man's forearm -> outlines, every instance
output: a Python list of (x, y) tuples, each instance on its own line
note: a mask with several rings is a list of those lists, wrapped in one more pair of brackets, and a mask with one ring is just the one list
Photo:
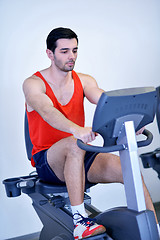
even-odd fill
[(77, 139), (80, 139), (85, 142), (85, 143), (90, 142), (94, 140), (96, 135), (95, 134), (92, 130), (92, 128), (90, 127), (82, 127), (74, 123), (66, 118), (63, 114), (53, 107), (44, 115), (46, 117), (42, 118), (49, 124), (53, 127), (57, 129), (65, 132), (70, 133)]
[(52, 107), (52, 109), (48, 110), (45, 114), (43, 118), (46, 122), (54, 128), (58, 129), (59, 130), (73, 134), (74, 134), (74, 132), (77, 128), (81, 128), (79, 126), (68, 119), (59, 111), (56, 108)]

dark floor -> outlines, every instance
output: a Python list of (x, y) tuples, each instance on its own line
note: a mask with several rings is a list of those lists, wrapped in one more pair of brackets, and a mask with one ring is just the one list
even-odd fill
[[(39, 234), (41, 233), (35, 233), (27, 235), (14, 238), (6, 239), (7, 240), (38, 240), (39, 238)], [(160, 221), (160, 202), (156, 203), (154, 205), (156, 212), (159, 223)]]

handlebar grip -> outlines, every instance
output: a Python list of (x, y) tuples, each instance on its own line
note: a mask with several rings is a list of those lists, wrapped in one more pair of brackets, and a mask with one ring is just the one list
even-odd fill
[[(87, 151), (103, 153), (105, 153), (119, 151), (123, 150), (127, 148), (127, 145), (116, 145), (103, 147), (95, 146), (87, 144), (85, 144), (82, 140), (78, 139), (77, 138), (77, 143), (78, 147), (79, 147), (84, 150)], [(146, 136), (147, 138), (148, 139), (137, 142), (137, 146), (139, 147), (143, 147), (148, 145), (152, 142), (153, 138), (153, 136), (151, 132), (145, 129), (142, 134)]]
[(153, 139), (153, 135), (149, 130), (145, 129), (142, 134), (146, 136), (148, 138), (142, 141), (137, 142), (138, 147), (142, 147), (147, 146), (151, 143)]
[(94, 152), (105, 153), (117, 151), (123, 150), (125, 149), (125, 145), (118, 145), (103, 147), (95, 146), (87, 144), (85, 144), (82, 140), (78, 139), (77, 142), (78, 147), (79, 147), (84, 150), (87, 151)]

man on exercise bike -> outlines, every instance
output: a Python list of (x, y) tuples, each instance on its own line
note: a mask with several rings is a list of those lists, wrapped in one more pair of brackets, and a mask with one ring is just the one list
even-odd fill
[[(95, 79), (91, 76), (73, 71), (77, 56), (78, 46), (78, 37), (71, 29), (65, 28), (56, 28), (51, 31), (47, 38), (47, 48), (46, 53), (52, 64), (48, 68), (37, 72), (24, 81), (23, 88), (26, 101), (26, 108), (29, 126), (30, 137), (33, 145), (32, 158), (32, 165), (36, 167), (38, 175), (44, 181), (59, 184), (66, 184), (71, 204), (74, 226), (75, 226), (73, 235), (75, 239), (82, 239), (86, 237), (91, 236), (105, 232), (105, 227), (88, 218), (83, 202), (85, 182), (98, 183), (112, 183), (114, 182), (123, 183), (120, 160), (119, 157), (110, 153), (99, 153), (86, 152), (78, 147), (76, 140), (79, 139), (86, 143), (91, 142), (95, 139), (96, 133), (92, 132), (91, 127), (84, 127), (84, 110), (83, 101), (85, 96), (92, 104), (97, 104), (103, 90), (99, 88)], [(156, 217), (155, 211), (148, 191), (143, 181), (144, 194), (147, 208), (153, 211)]]

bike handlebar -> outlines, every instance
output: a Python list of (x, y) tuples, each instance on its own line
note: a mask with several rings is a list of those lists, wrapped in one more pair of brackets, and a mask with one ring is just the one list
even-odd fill
[[(123, 150), (127, 148), (127, 145), (123, 144), (124, 145), (116, 145), (103, 147), (95, 146), (87, 144), (85, 144), (82, 140), (78, 139), (77, 142), (78, 147), (79, 147), (84, 150), (87, 151), (103, 153), (105, 153), (119, 151)], [(153, 138), (153, 136), (151, 132), (149, 130), (145, 129), (142, 134), (146, 136), (147, 138), (147, 139), (137, 142), (137, 146), (139, 147), (143, 147), (148, 145), (152, 142)]]

